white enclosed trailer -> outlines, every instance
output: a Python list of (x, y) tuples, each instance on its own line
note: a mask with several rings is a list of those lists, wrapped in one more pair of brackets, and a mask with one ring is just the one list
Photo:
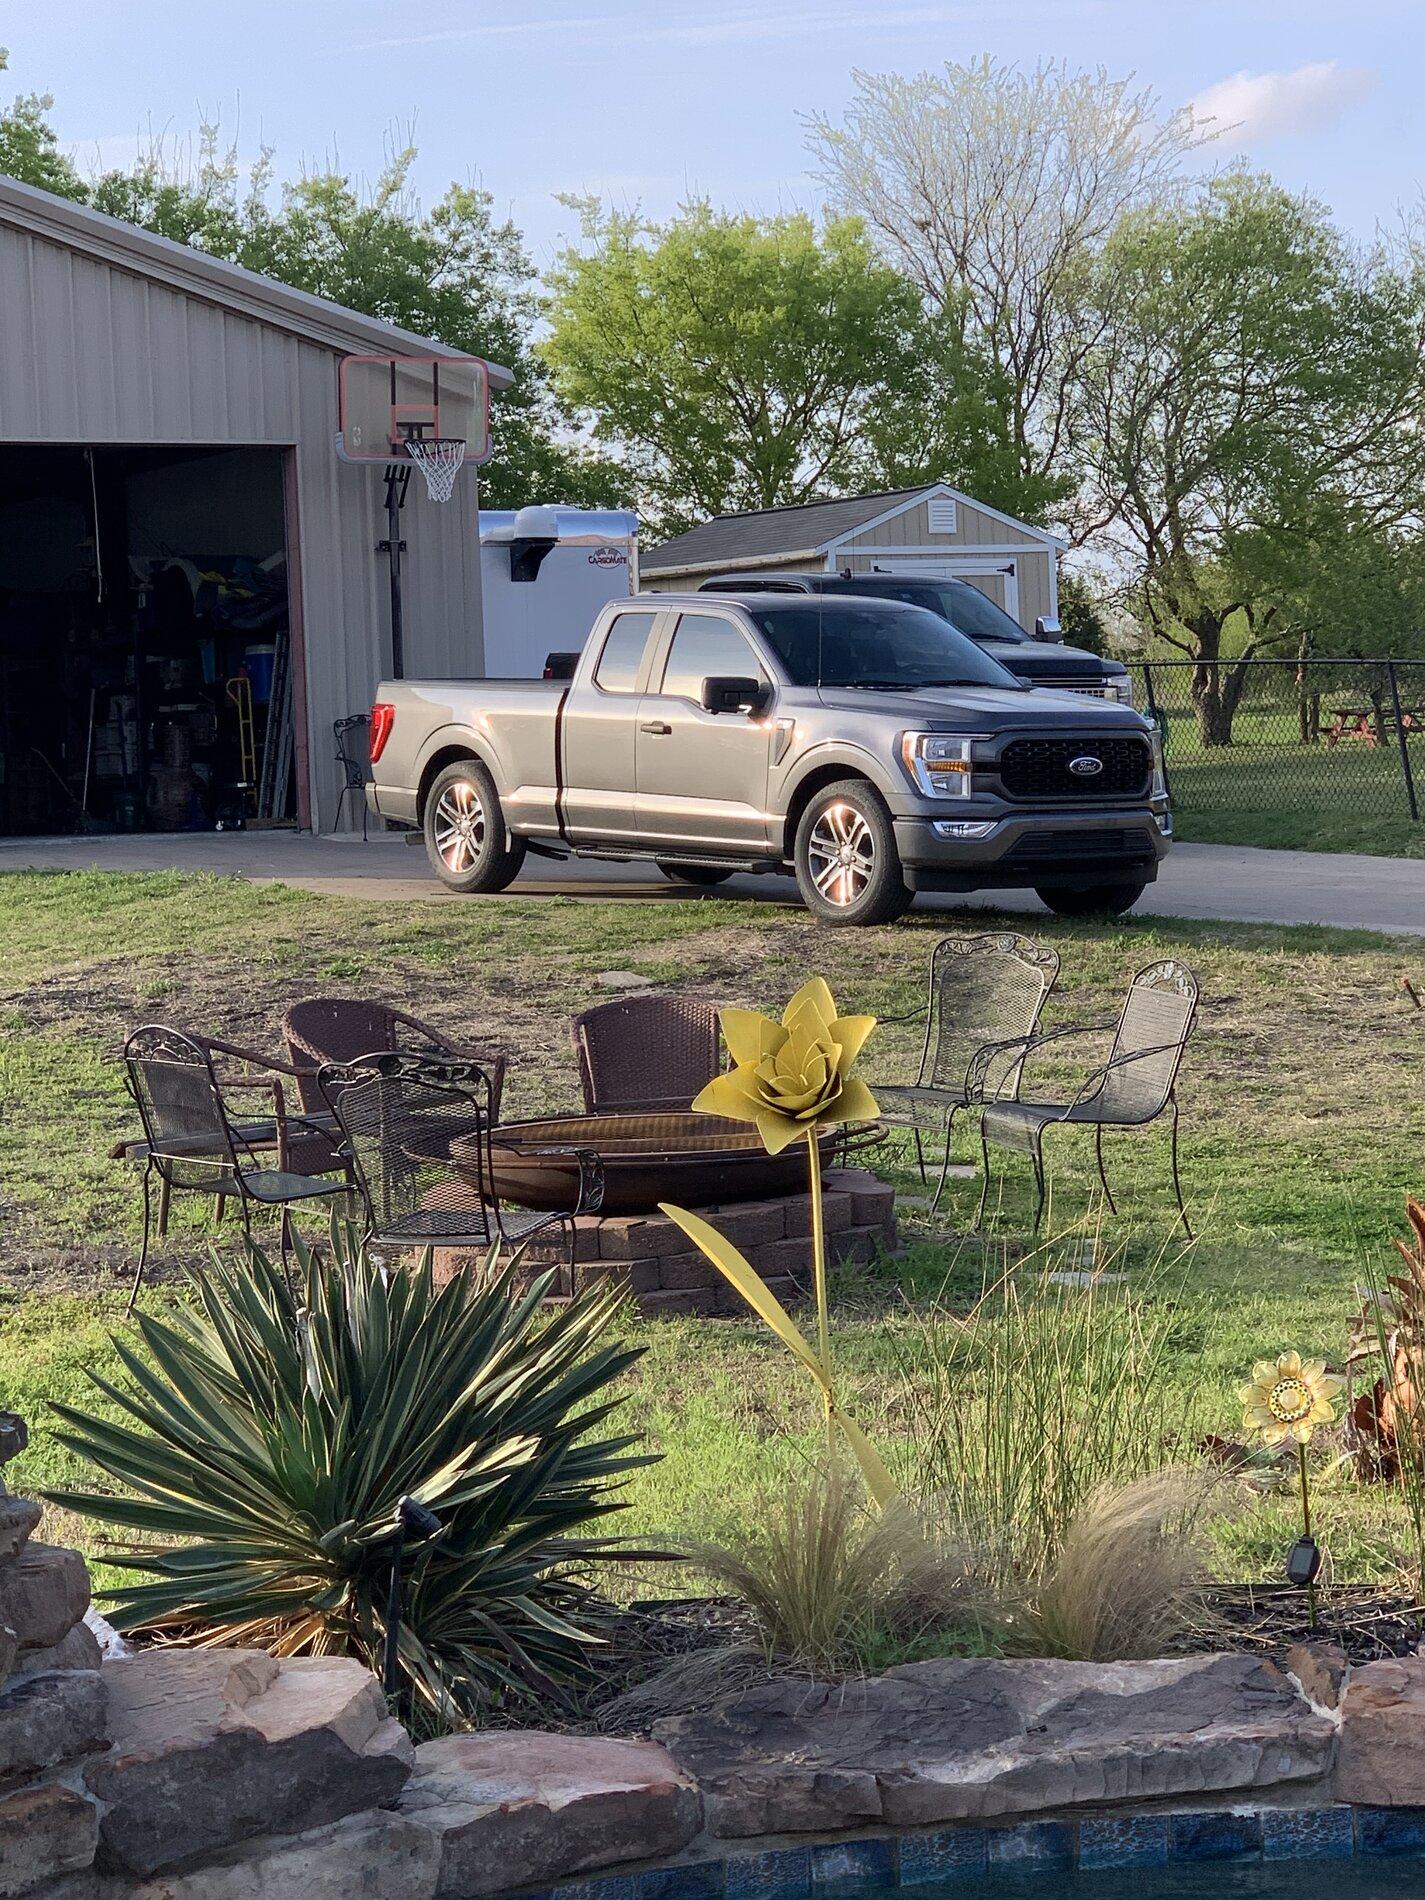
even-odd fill
[(638, 590), (637, 517), (631, 513), (532, 506), (516, 511), (482, 511), (479, 517), (485, 676), (492, 678), (539, 678), (550, 651), (579, 651), (598, 612), (607, 602)]

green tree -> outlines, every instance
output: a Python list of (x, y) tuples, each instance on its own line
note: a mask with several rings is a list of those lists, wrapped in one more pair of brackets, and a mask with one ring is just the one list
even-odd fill
[(802, 214), (763, 219), (723, 214), (698, 201), (662, 225), (583, 201), (583, 243), (562, 253), (550, 277), (545, 353), (560, 395), (583, 416), (595, 440), (617, 455), (656, 526), (670, 533), (710, 514), (791, 504), (852, 489), (942, 477), (965, 480), (990, 433), (986, 412), (952, 376), (951, 337), (929, 326), (916, 287), (874, 255), (858, 219), (834, 219), (821, 228)]
[(1291, 611), (1291, 564), (1307, 526), (1330, 510), (1381, 529), (1406, 520), (1417, 507), (1425, 458), (1418, 422), (1425, 399), (1425, 285), (1418, 271), (1380, 252), (1354, 252), (1315, 201), (1291, 195), (1261, 176), (1212, 179), (1190, 205), (1128, 215), (1106, 244), (1090, 295), (1095, 338), (1082, 369), (1086, 497), (1100, 540), (1121, 562), (1132, 607), (1155, 641), (1194, 660), (1193, 696), (1205, 745), (1227, 744), (1252, 657), (1289, 648), (1300, 633), (1300, 611)]
[(528, 501), (609, 506), (627, 498), (620, 472), (586, 453), (554, 396), (547, 370), (532, 345), (538, 305), (534, 271), (515, 226), (495, 219), (489, 193), (453, 184), (431, 210), (424, 210), (410, 185), (416, 147), (397, 149), (369, 191), (339, 171), (317, 172), (278, 184), (272, 150), (264, 150), (246, 178), (233, 148), (212, 124), (201, 128), (191, 162), (160, 143), (132, 167), (84, 180), (60, 151), (46, 116), (50, 98), (19, 98), (0, 118), (0, 166), (15, 175), (177, 241), (503, 365), (515, 372), (515, 386), (492, 402), (492, 457), (481, 473), (482, 498), (490, 506), (518, 506)]

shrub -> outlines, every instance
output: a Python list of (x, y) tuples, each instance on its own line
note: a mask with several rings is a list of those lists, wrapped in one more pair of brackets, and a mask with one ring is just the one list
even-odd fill
[(194, 1275), (192, 1297), (163, 1317), (137, 1316), (146, 1355), (115, 1339), (132, 1390), (89, 1375), (120, 1415), (118, 1422), (57, 1404), (60, 1441), (89, 1458), (120, 1490), (61, 1494), (56, 1500), (138, 1538), (114, 1557), (141, 1575), (113, 1593), (119, 1626), (189, 1641), (261, 1645), (281, 1654), (352, 1653), (375, 1667), (381, 1651), (397, 1501), (407, 1495), (438, 1515), (441, 1531), (405, 1550), (399, 1662), (426, 1722), (470, 1721), (499, 1700), (564, 1683), (582, 1672), (600, 1607), (586, 1580), (589, 1565), (625, 1553), (587, 1528), (617, 1509), (623, 1475), (643, 1462), (630, 1437), (606, 1436), (611, 1383), (640, 1355), (603, 1339), (620, 1302), (615, 1290), (585, 1292), (564, 1307), (546, 1307), (547, 1275), (521, 1292), (492, 1256), (484, 1272), (435, 1289), (429, 1254), (416, 1268), (388, 1275), (362, 1251), (354, 1229), (333, 1226), (330, 1256), (298, 1247), (301, 1300), (260, 1250)]

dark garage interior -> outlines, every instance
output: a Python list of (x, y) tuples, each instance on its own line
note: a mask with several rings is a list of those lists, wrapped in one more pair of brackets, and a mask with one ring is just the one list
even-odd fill
[(275, 448), (24, 447), (0, 444), (0, 832), (10, 836), (294, 823), (292, 677), (282, 449)]

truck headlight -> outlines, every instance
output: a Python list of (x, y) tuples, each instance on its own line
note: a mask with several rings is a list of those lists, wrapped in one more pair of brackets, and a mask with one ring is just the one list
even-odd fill
[(1160, 730), (1155, 725), (1149, 735), (1152, 764), (1150, 795), (1156, 797), (1167, 797), (1167, 789), (1162, 738)]
[(1126, 674), (1120, 677), (1113, 678), (1106, 681), (1106, 695), (1117, 699), (1118, 703), (1132, 708), (1134, 701), (1134, 690), (1131, 676)]
[(919, 790), (927, 796), (937, 798), (969, 798), (973, 792), (972, 738), (938, 734), (906, 732), (902, 739), (902, 758), (907, 772)]

